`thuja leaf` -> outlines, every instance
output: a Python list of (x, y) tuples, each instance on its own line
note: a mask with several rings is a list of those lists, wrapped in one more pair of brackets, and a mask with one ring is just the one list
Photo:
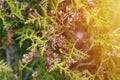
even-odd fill
[(39, 47), (39, 45), (41, 45), (40, 49), (41, 47), (41, 52), (40, 52), (42, 56), (43, 56), (45, 48), (47, 42), (48, 41), (44, 39), (44, 35), (42, 36), (37, 36), (37, 32), (34, 31), (34, 30), (27, 28), (29, 29), (23, 28), (20, 30), (20, 29), (15, 33), (20, 36), (16, 38), (20, 40), (19, 45), (20, 43), (20, 47), (22, 47), (25, 40), (30, 40), (31, 41), (31, 45), (29, 46), (28, 46), (27, 50), (32, 50), (30, 49), (34, 50), (38, 48), (36, 47)]
[[(37, 29), (42, 29), (45, 30), (49, 28), (49, 22), (51, 21), (52, 21), (52, 17), (48, 16), (41, 16), (35, 9), (35, 13), (36, 15), (31, 14), (28, 16), (31, 16), (27, 19), (29, 20), (26, 20), (25, 24), (31, 23), (38, 24), (39, 27), (37, 28), (37, 25), (36, 27)], [(50, 21), (49, 21), (49, 20), (50, 20)]]
[(50, 0), (51, 5), (50, 3), (51, 8), (55, 10), (57, 12), (58, 7), (60, 3), (64, 1), (65, 0)]
[(65, 65), (65, 62), (60, 62), (62, 63), (54, 63), (54, 66), (49, 70), (52, 71), (57, 70), (58, 69), (61, 74), (64, 74), (70, 78), (70, 80), (80, 80), (82, 77), (83, 79), (82, 75), (83, 74), (78, 71), (75, 71), (71, 70), (67, 67), (63, 66)]
[[(32, 33), (33, 30), (29, 28), (21, 28), (23, 29), (20, 29), (16, 32), (17, 33), (15, 34), (20, 36), (16, 38), (21, 40), (20, 41), (19, 43), (21, 48), (23, 44), (23, 42), (27, 39), (29, 39), (29, 34)], [(32, 39), (32, 38), (31, 37), (31, 39)]]
[(43, 15), (47, 16), (47, 12), (49, 0), (42, 0), (40, 3), (40, 7), (41, 7), (43, 11)]
[(11, 25), (5, 21), (7, 20), (5, 19), (7, 15), (6, 14), (6, 13), (1, 10), (0, 11), (0, 19), (1, 19), (3, 24), (5, 27)]
[(10, 9), (11, 13), (9, 14), (12, 14), (18, 17), (19, 19), (24, 20), (22, 13), (22, 11), (25, 9), (21, 6), (23, 5), (18, 2), (19, 3), (15, 3), (15, 0), (6, 0), (7, 3)]
[[(62, 62), (58, 64), (54, 63), (55, 65), (48, 71), (50, 72), (55, 70), (59, 68), (58, 67), (66, 65), (65, 64), (65, 62)], [(61, 72), (61, 71), (60, 70), (60, 72)]]
[(73, 44), (72, 50), (71, 48), (70, 53), (66, 54), (66, 56), (65, 57), (69, 60), (73, 60), (74, 62), (74, 59), (72, 58), (78, 57), (82, 59), (86, 59), (90, 56), (88, 55), (81, 50), (76, 49)]
[(2, 59), (0, 62), (0, 72), (6, 72), (4, 73), (8, 72), (12, 72), (12, 69), (6, 64), (8, 63), (5, 63)]
[[(18, 34), (22, 34), (16, 39), (21, 39), (20, 44), (20, 48), (23, 44), (23, 41), (28, 40), (26, 39), (30, 39), (31, 40), (33, 44), (35, 43), (34, 37), (36, 37), (34, 33), (34, 31), (27, 29), (29, 30), (24, 30), (23, 32), (19, 32)], [(37, 48), (34, 46), (38, 46), (36, 45), (31, 45), (35, 47), (33, 48)], [(32, 32), (31, 33), (31, 31), (32, 31)]]

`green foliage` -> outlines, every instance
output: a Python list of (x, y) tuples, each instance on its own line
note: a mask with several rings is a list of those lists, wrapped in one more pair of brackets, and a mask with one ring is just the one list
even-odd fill
[[(38, 48), (40, 44), (42, 46), (41, 51), (41, 55), (43, 55), (45, 48), (46, 45), (45, 45), (47, 41), (48, 40), (45, 40), (43, 35), (41, 36), (37, 36), (37, 35), (39, 32), (40, 31), (36, 32), (29, 28), (21, 28), (23, 29), (19, 29), (19, 32), (18, 30), (16, 34), (21, 36), (17, 37), (17, 40), (20, 39), (20, 43), (19, 41), (20, 47), (22, 47), (25, 40), (31, 40), (31, 46), (28, 47), (27, 50), (33, 50), (37, 49), (37, 46)], [(29, 25), (28, 27), (30, 27)]]
[[(0, 18), (2, 21), (4, 25), (9, 25), (11, 24), (7, 23), (5, 19), (6, 15), (3, 11), (0, 10)], [(0, 27), (2, 27), (1, 25)]]
[(75, 57), (78, 57), (82, 59), (86, 59), (90, 56), (88, 55), (81, 50), (76, 49), (74, 45), (73, 46), (69, 54), (66, 55), (66, 58), (69, 60), (75, 61), (74, 60), (73, 58)]
[(49, 23), (51, 19), (52, 22), (52, 17), (48, 16), (49, 15), (43, 16), (41, 16), (35, 9), (35, 15), (30, 14), (29, 16), (31, 17), (27, 20), (26, 20), (25, 24), (31, 23), (35, 23), (35, 28), (38, 29), (44, 29), (44, 30), (48, 29)]
[(82, 75), (83, 74), (77, 71), (73, 71), (68, 68), (69, 67), (64, 67), (65, 63), (66, 62), (64, 62), (57, 64), (55, 62), (55, 64), (50, 71), (52, 71), (58, 69), (60, 70), (58, 71), (62, 74), (65, 74), (67, 78), (68, 75), (70, 78), (70, 80), (76, 80), (81, 79)]
[(22, 11), (25, 9), (21, 6), (23, 5), (16, 2), (15, 4), (15, 0), (6, 0), (7, 3), (11, 11), (11, 15), (12, 14), (18, 17), (19, 19), (24, 20), (23, 16), (22, 15)]
[(47, 16), (48, 5), (49, 1), (47, 0), (43, 0), (39, 3), (41, 4), (39, 4), (43, 11), (43, 15)]
[(6, 64), (8, 63), (5, 63), (2, 59), (0, 62), (0, 78), (4, 80), (13, 79), (14, 78), (13, 71), (9, 65)]
[(120, 7), (119, 9), (120, 0), (63, 0), (4, 0), (0, 2), (0, 60), (0, 79), (5, 80), (119, 80), (120, 78), (120, 47)]
[(12, 70), (2, 59), (0, 62), (0, 72), (6, 72), (4, 73), (11, 72), (12, 72)]
[(65, 0), (50, 0), (51, 5), (50, 3), (50, 5), (51, 9), (55, 10), (57, 12), (59, 4)]

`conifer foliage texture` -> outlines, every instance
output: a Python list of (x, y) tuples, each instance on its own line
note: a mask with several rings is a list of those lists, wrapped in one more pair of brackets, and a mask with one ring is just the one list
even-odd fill
[(120, 7), (120, 0), (0, 0), (0, 80), (120, 80)]

